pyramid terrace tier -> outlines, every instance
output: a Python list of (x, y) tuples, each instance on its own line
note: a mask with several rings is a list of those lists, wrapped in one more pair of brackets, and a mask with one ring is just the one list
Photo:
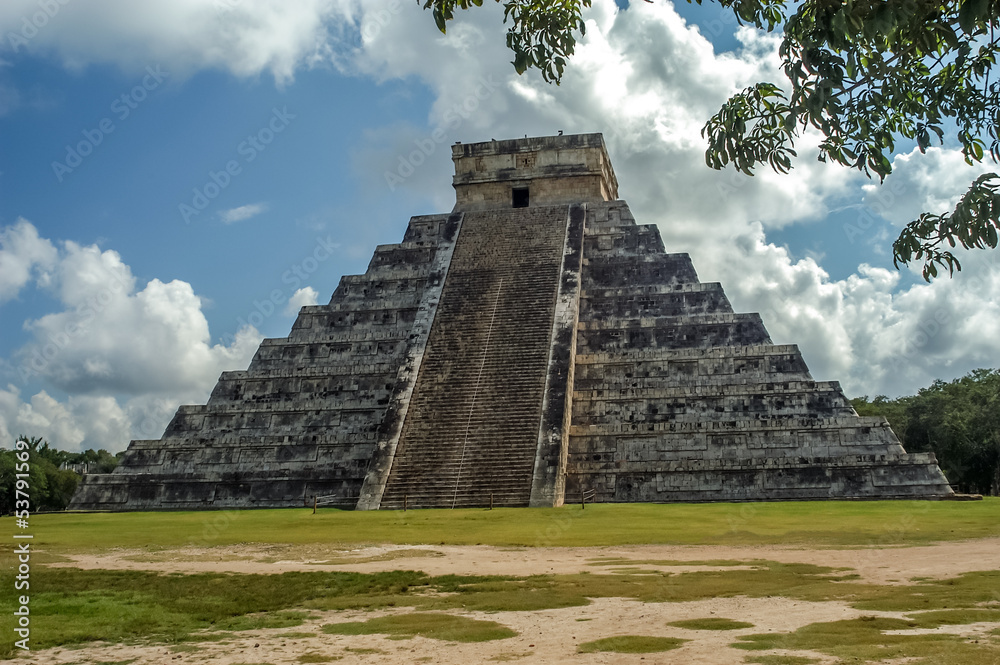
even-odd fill
[(637, 225), (633, 222), (624, 224), (611, 225), (607, 224), (592, 225), (587, 228), (584, 240), (584, 251), (590, 255), (617, 256), (634, 256), (648, 254), (663, 254), (665, 250), (659, 231), (655, 225)]
[(595, 288), (604, 288), (620, 286), (626, 284), (637, 286), (652, 285), (664, 285), (698, 282), (698, 277), (687, 254), (647, 254), (635, 256), (603, 256), (589, 257), (585, 254), (584, 290), (589, 291)]
[(739, 346), (768, 344), (771, 340), (758, 314), (719, 313), (686, 316), (629, 318), (583, 321), (579, 322), (577, 346), (579, 352), (591, 354), (618, 350), (712, 348), (723, 346)]
[[(199, 510), (229, 508), (274, 508), (306, 505), (310, 496), (343, 497), (329, 504), (349, 508), (356, 504), (360, 484), (350, 477), (357, 475), (358, 469), (353, 470), (347, 465), (341, 464), (331, 468), (316, 468), (306, 473), (296, 473), (294, 478), (264, 472), (248, 471), (235, 476), (221, 474), (216, 477), (201, 471), (172, 474), (108, 474), (91, 476), (84, 494), (80, 497), (78, 510), (134, 511), (139, 510)], [(100, 497), (100, 502), (89, 502), (88, 497)], [(344, 480), (336, 479), (339, 474), (346, 475)]]
[(610, 390), (642, 380), (661, 387), (706, 385), (755, 384), (779, 384), (790, 381), (808, 381), (812, 378), (797, 346), (786, 345), (758, 344), (707, 348), (615, 350), (597, 353), (578, 353), (575, 357), (575, 387), (582, 390), (594, 390), (605, 384)]
[(733, 418), (712, 422), (697, 419), (679, 420), (667, 423), (619, 423), (599, 425), (576, 425), (571, 428), (570, 457), (601, 455), (606, 462), (608, 457), (625, 459), (639, 454), (638, 450), (652, 459), (674, 459), (697, 453), (696, 457), (710, 459), (740, 457), (823, 455), (900, 453), (903, 449), (884, 419), (853, 416), (837, 416), (825, 418), (792, 417), (786, 418)]
[(309, 404), (265, 404), (229, 405), (219, 408), (204, 407), (202, 413), (187, 411), (176, 414), (165, 432), (165, 437), (193, 432), (234, 433), (260, 434), (265, 431), (279, 436), (295, 432), (307, 432), (320, 427), (327, 432), (348, 431), (369, 431), (377, 428), (387, 400), (385, 397), (380, 405), (373, 404), (368, 400), (359, 400), (353, 405), (346, 402), (330, 408), (330, 400), (316, 400)]
[(274, 341), (264, 340), (247, 371), (251, 376), (260, 371), (275, 371), (283, 369), (314, 369), (325, 366), (332, 371), (344, 371), (340, 368), (357, 364), (365, 366), (361, 371), (368, 372), (370, 366), (391, 363), (400, 355), (400, 347), (405, 345), (408, 337), (403, 329), (392, 332), (384, 331), (359, 337), (354, 334), (349, 335), (325, 334), (309, 341), (283, 339)]
[(594, 490), (596, 502), (729, 502), (797, 500), (943, 498), (953, 494), (931, 453), (756, 459), (664, 461), (618, 469), (611, 473), (599, 468), (572, 467), (567, 480), (566, 501), (578, 500), (583, 491)]
[(712, 385), (665, 388), (645, 387), (631, 387), (612, 390), (574, 391), (574, 418), (580, 421), (646, 423), (682, 421), (686, 418), (762, 418), (777, 419), (803, 416), (815, 418), (855, 414), (854, 410), (836, 382), (790, 382), (786, 384)]
[(330, 400), (335, 399), (339, 408), (348, 408), (348, 403), (354, 402), (373, 406), (388, 397), (395, 385), (395, 367), (388, 371), (385, 365), (351, 367), (354, 372), (335, 375), (295, 376), (284, 378), (266, 378), (257, 376), (236, 380), (220, 380), (205, 408), (215, 412), (220, 412), (244, 409), (256, 410), (281, 410), (286, 407), (294, 407), (300, 409), (331, 408)]
[(720, 284), (716, 283), (679, 283), (669, 286), (658, 285), (603, 288), (592, 288), (581, 295), (580, 315), (584, 320), (625, 319), (647, 317), (663, 317), (733, 313), (732, 308)]

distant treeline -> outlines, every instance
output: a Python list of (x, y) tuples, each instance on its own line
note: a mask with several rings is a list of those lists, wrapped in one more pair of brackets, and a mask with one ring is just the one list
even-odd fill
[(979, 369), (951, 382), (937, 381), (913, 395), (890, 400), (881, 395), (871, 400), (866, 396), (850, 400), (860, 416), (885, 416), (908, 452), (934, 452), (942, 469), (953, 487), (960, 492), (999, 495), (1000, 491), (1000, 370)]
[[(31, 438), (19, 436), (17, 440), (25, 440), (29, 443), (28, 490), (31, 512), (59, 510), (65, 509), (72, 497), (81, 478), (81, 474), (76, 469), (86, 468), (87, 473), (110, 473), (118, 464), (122, 453), (114, 455), (103, 449), (96, 451), (92, 449), (78, 453), (57, 450), (40, 438)], [(16, 475), (19, 461), (14, 450), (0, 450), (0, 514), (8, 514), (14, 510)]]

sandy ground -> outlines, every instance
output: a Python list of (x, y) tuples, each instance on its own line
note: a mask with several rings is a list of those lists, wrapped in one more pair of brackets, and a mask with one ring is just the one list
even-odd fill
[[(585, 607), (505, 613), (454, 612), (472, 618), (497, 621), (519, 633), (513, 638), (482, 643), (454, 643), (417, 637), (400, 641), (380, 635), (338, 636), (321, 633), (322, 624), (366, 619), (411, 609), (371, 612), (312, 612), (313, 618), (296, 628), (235, 632), (228, 641), (195, 643), (177, 652), (171, 646), (91, 645), (78, 649), (49, 649), (17, 660), (43, 665), (131, 661), (137, 665), (160, 663), (285, 664), (320, 661), (316, 657), (329, 658), (329, 662), (398, 665), (406, 663), (609, 663), (719, 665), (741, 664), (748, 653), (728, 646), (741, 634), (791, 631), (808, 624), (875, 614), (890, 617), (901, 617), (898, 613), (861, 612), (839, 602), (816, 603), (780, 598), (763, 599), (739, 597), (680, 603), (644, 603), (628, 599), (602, 598)], [(157, 570), (167, 572), (221, 571), (255, 573), (312, 570), (377, 571), (399, 569), (421, 570), (431, 574), (503, 574), (520, 576), (540, 573), (609, 572), (628, 567), (684, 572), (714, 568), (706, 564), (691, 566), (646, 563), (721, 560), (798, 562), (855, 569), (867, 583), (909, 583), (914, 577), (943, 578), (970, 571), (1000, 568), (1000, 538), (912, 547), (880, 549), (817, 550), (778, 546), (744, 547), (708, 546), (640, 546), (585, 548), (503, 548), (479, 546), (385, 546), (340, 550), (318, 546), (272, 546), (250, 545), (212, 549), (183, 549), (160, 552), (117, 550), (99, 555), (81, 555), (62, 565), (86, 568)], [(655, 654), (576, 654), (577, 643), (626, 634), (669, 636), (692, 640), (674, 651)], [(692, 631), (666, 625), (672, 621), (719, 616), (753, 623), (753, 628), (731, 631)], [(981, 640), (999, 624), (979, 624), (943, 629)], [(791, 655), (807, 656), (824, 665), (834, 661), (816, 654), (787, 652)]]
[[(925, 546), (872, 549), (813, 549), (785, 546), (682, 546), (650, 545), (613, 547), (505, 548), (486, 546), (424, 546), (386, 545), (345, 550), (315, 546), (245, 545), (209, 549), (183, 548), (161, 553), (135, 550), (115, 550), (98, 555), (73, 555), (71, 563), (55, 564), (83, 568), (154, 570), (165, 572), (215, 572), (262, 573), (335, 570), (369, 572), (406, 569), (423, 571), (429, 574), (516, 575), (610, 571), (631, 565), (625, 559), (638, 562), (657, 561), (768, 560), (786, 563), (802, 563), (854, 569), (864, 581), (872, 584), (905, 583), (920, 577), (946, 577), (977, 570), (1000, 568), (1000, 538), (950, 542)], [(678, 572), (690, 572), (712, 566), (678, 566), (641, 564), (642, 568)], [(600, 565), (602, 559), (617, 561), (614, 565)]]

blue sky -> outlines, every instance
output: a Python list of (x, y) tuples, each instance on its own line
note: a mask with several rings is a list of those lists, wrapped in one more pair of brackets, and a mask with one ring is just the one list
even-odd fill
[(717, 5), (638, 3), (627, 10), (602, 0), (587, 12), (588, 29), (561, 87), (544, 84), (535, 72), (518, 77), (509, 65), (500, 7), (488, 6), (464, 14), (443, 37), (417, 3), (309, 0), (290, 6), (276, 0), (7, 0), (0, 16), (0, 436), (43, 435), (59, 447), (123, 449), (131, 438), (157, 438), (177, 404), (204, 402), (220, 371), (245, 368), (261, 338), (287, 335), (298, 305), (327, 302), (341, 275), (363, 272), (376, 245), (399, 242), (409, 216), (452, 209), (450, 143), (557, 133), (604, 132), (621, 190), (640, 223), (657, 223), (669, 251), (690, 252), (704, 281), (721, 281), (738, 311), (760, 311), (776, 343), (799, 343), (816, 378), (840, 380), (849, 394), (908, 394), (938, 378), (951, 379), (979, 366), (995, 366), (1000, 337), (1000, 277), (994, 253), (970, 254), (962, 276), (927, 285), (911, 270), (893, 270), (888, 249), (900, 226), (923, 210), (945, 211), (984, 167), (968, 168), (949, 144), (922, 156), (903, 149), (883, 187), (847, 170), (818, 164), (806, 136), (793, 175), (717, 173), (704, 166), (700, 127), (730, 93), (758, 80), (780, 80), (774, 38), (741, 28)]

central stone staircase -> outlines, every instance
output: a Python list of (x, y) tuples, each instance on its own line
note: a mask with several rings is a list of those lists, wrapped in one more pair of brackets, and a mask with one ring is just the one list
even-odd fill
[(553, 328), (553, 318), (568, 217), (567, 206), (466, 212), (439, 304), (380, 508), (399, 509), (404, 503), (413, 508), (480, 506), (493, 502), (496, 506), (528, 506)]

